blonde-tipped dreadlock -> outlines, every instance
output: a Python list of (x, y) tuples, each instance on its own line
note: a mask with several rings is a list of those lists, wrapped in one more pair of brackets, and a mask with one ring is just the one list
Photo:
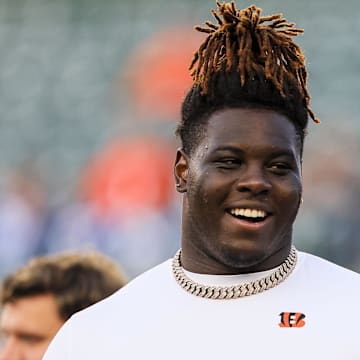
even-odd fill
[(237, 9), (234, 2), (228, 3), (217, 2), (217, 11), (211, 10), (218, 24), (205, 21), (206, 27), (196, 27), (197, 30), (208, 34), (205, 40), (196, 53), (190, 66), (190, 71), (194, 82), (182, 104), (182, 117), (176, 131), (180, 137), (184, 151), (189, 154), (193, 151), (206, 131), (207, 121), (213, 112), (227, 108), (241, 108), (270, 109), (285, 115), (294, 125), (299, 138), (301, 153), (308, 123), (309, 116), (315, 122), (319, 122), (309, 106), (310, 98), (307, 88), (307, 72), (305, 66), (305, 58), (300, 47), (292, 39), (304, 30), (295, 28), (295, 23), (288, 23), (281, 13), (265, 17), (261, 17), (261, 10), (254, 5), (242, 10)]
[(280, 93), (284, 98), (284, 79), (298, 83), (299, 92), (304, 98), (308, 113), (315, 123), (320, 122), (309, 107), (310, 97), (306, 87), (307, 75), (305, 64), (305, 58), (299, 46), (293, 42), (292, 37), (304, 32), (303, 29), (296, 29), (294, 23), (288, 23), (281, 13), (261, 18), (261, 9), (254, 5), (242, 10), (236, 9), (235, 3), (221, 3), (217, 1), (218, 11), (212, 10), (213, 15), (217, 21), (218, 26), (206, 20), (207, 29), (196, 25), (195, 29), (209, 34), (204, 42), (196, 53), (190, 66), (191, 74), (195, 83), (201, 84), (203, 94), (207, 94), (209, 81), (214, 72), (229, 71), (235, 68), (239, 74), (241, 86), (244, 86), (246, 77), (252, 77), (257, 73), (263, 73), (266, 79), (271, 80)]

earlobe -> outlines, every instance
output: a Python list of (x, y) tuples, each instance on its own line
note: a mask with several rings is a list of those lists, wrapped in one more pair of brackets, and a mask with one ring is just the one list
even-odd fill
[(174, 168), (174, 175), (175, 179), (176, 189), (178, 192), (183, 193), (187, 191), (188, 166), (188, 158), (183, 149), (178, 149), (177, 151), (175, 163)]

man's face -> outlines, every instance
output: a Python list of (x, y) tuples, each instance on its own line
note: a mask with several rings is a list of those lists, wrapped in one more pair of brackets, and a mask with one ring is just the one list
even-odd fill
[(0, 352), (0, 360), (41, 360), (51, 340), (64, 322), (59, 316), (55, 300), (52, 295), (40, 295), (25, 297), (10, 303), (6, 303), (2, 309), (0, 325), (2, 336), (2, 346)]
[(179, 191), (184, 193), (183, 216), (182, 262), (185, 268), (191, 271), (213, 274), (229, 274), (270, 269), (280, 264), (288, 254), (291, 243), (292, 229), (302, 194), (300, 160), (300, 144), (294, 127), (287, 117), (271, 110), (263, 110), (235, 108), (218, 111), (210, 116), (205, 136), (190, 157), (179, 150), (175, 167), (176, 180), (180, 184)]

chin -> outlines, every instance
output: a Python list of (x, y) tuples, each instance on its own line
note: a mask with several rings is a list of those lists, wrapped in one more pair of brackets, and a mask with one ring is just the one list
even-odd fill
[(223, 263), (225, 265), (232, 268), (242, 270), (247, 269), (255, 271), (261, 266), (262, 262), (267, 258), (268, 254), (265, 247), (257, 242), (251, 241), (243, 241), (231, 246), (223, 246), (219, 251), (221, 260)]

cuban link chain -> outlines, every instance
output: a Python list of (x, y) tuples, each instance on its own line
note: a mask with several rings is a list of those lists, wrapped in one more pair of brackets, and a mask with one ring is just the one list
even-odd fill
[(207, 286), (194, 282), (185, 274), (181, 264), (181, 250), (180, 248), (172, 260), (172, 268), (173, 274), (177, 282), (183, 289), (192, 294), (201, 297), (211, 299), (235, 299), (256, 294), (272, 288), (279, 284), (287, 278), (293, 270), (297, 261), (297, 251), (293, 245), (289, 254), (285, 261), (272, 273), (265, 277), (255, 281), (235, 286), (219, 287)]

